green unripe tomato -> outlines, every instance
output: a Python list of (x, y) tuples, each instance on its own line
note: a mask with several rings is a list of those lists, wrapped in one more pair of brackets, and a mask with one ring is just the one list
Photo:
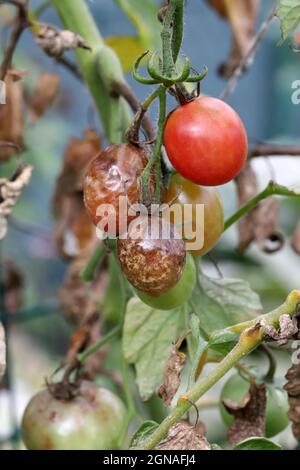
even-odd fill
[(188, 253), (187, 253), (185, 266), (182, 275), (180, 279), (175, 286), (165, 293), (160, 296), (156, 297), (150, 296), (139, 291), (135, 290), (136, 293), (141, 300), (146, 304), (156, 309), (163, 310), (169, 310), (177, 307), (181, 305), (188, 300), (192, 293), (193, 289), (195, 285), (196, 277), (196, 268), (194, 260), (192, 256)]
[(32, 397), (24, 412), (21, 428), (23, 441), (28, 450), (109, 450), (118, 448), (120, 435), (127, 412), (123, 403), (120, 398), (110, 391), (99, 387), (90, 381), (83, 381), (76, 397), (69, 401), (59, 400), (53, 397), (46, 388)]
[[(266, 416), (266, 437), (272, 437), (283, 431), (288, 426), (289, 422), (287, 414), (289, 406), (286, 392), (270, 384), (266, 384), (267, 397)], [(238, 374), (235, 374), (226, 382), (222, 390), (221, 395), (220, 413), (225, 424), (229, 427), (233, 422), (233, 416), (228, 413), (222, 402), (224, 400), (229, 400), (233, 402), (238, 402), (246, 395), (249, 390), (249, 382)]]

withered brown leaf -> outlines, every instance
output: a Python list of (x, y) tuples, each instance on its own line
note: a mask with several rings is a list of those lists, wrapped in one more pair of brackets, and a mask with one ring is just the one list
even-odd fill
[(295, 231), (293, 235), (291, 244), (293, 249), (296, 253), (300, 255), (300, 221), (299, 221)]
[(26, 165), (18, 170), (13, 177), (9, 180), (5, 178), (0, 178), (0, 241), (4, 238), (7, 232), (7, 218), (11, 213), (13, 208), (21, 195), (23, 188), (29, 183), (33, 169), (32, 165)]
[(300, 363), (296, 364), (293, 364), (286, 374), (287, 383), (284, 385), (284, 389), (287, 391), (290, 408), (288, 414), (288, 416), (292, 423), (292, 430), (295, 438), (299, 440), (300, 436)]
[(36, 36), (36, 43), (49, 55), (55, 57), (61, 57), (66, 51), (77, 48), (81, 48), (89, 50), (91, 49), (90, 47), (81, 36), (71, 31), (67, 30), (61, 30), (52, 25), (46, 24), (42, 24)]
[[(243, 252), (255, 241), (261, 250), (267, 253), (273, 253), (281, 249), (284, 243), (284, 239), (279, 232), (278, 227), (278, 221), (279, 213), (278, 202), (275, 197), (271, 197), (263, 201), (239, 221), (238, 225), (239, 241), (239, 250)], [(242, 172), (238, 175), (236, 179), (238, 198), (238, 204), (240, 208), (251, 199), (257, 195), (258, 191), (258, 184), (256, 175), (249, 162)]]
[(91, 244), (93, 245), (96, 241), (96, 231), (86, 212), (83, 202), (83, 180), (88, 164), (97, 154), (100, 150), (100, 139), (98, 134), (93, 130), (89, 129), (85, 131), (83, 139), (72, 138), (69, 142), (65, 154), (63, 167), (60, 175), (57, 180), (56, 186), (53, 199), (53, 213), (55, 221), (54, 236), (57, 248), (60, 254), (67, 259), (73, 259)]
[(254, 436), (261, 437), (265, 436), (265, 422), (266, 400), (266, 389), (265, 384), (256, 385), (253, 381), (250, 386), (249, 391), (241, 401), (234, 403), (228, 400), (224, 400), (223, 403), (228, 412), (234, 416), (234, 422), (229, 428), (227, 437), (230, 444), (234, 445), (243, 440)]
[(52, 73), (42, 73), (39, 78), (37, 84), (36, 88), (29, 102), (29, 117), (34, 124), (40, 117), (42, 117), (47, 110), (53, 103), (57, 95), (59, 88), (60, 78), (58, 74)]
[(170, 355), (165, 365), (163, 380), (163, 383), (159, 387), (157, 391), (158, 396), (162, 399), (165, 406), (169, 406), (178, 389), (180, 385), (180, 374), (185, 362), (185, 354), (181, 352), (177, 349), (176, 345), (173, 345), (171, 350)]
[[(23, 108), (23, 91), (20, 79), (23, 76), (18, 71), (10, 69), (7, 73), (5, 80), (5, 90), (6, 103), (0, 105), (0, 141), (9, 142), (20, 148), (23, 148), (23, 131), (24, 127)], [(10, 157), (16, 153), (16, 149), (11, 146), (0, 145), (0, 161), (8, 160)]]
[(291, 318), (289, 315), (285, 314), (279, 318), (279, 328), (275, 330), (275, 327), (271, 325), (265, 325), (264, 329), (265, 339), (277, 342), (278, 346), (282, 346), (287, 344), (288, 340), (294, 337), (298, 332), (298, 326), (296, 317)]
[(3, 279), (4, 287), (4, 297), (5, 309), (10, 314), (18, 313), (17, 312), (20, 308), (22, 304), (22, 298), (23, 278), (22, 274), (12, 260), (8, 259), (4, 261), (4, 281)]
[(181, 421), (170, 427), (167, 438), (162, 441), (156, 448), (158, 450), (210, 450), (210, 445), (205, 436), (203, 431), (203, 427), (201, 423), (199, 423), (195, 426), (186, 421)]
[(225, 77), (229, 77), (231, 76), (243, 57), (247, 54), (252, 44), (255, 33), (255, 26), (260, 4), (260, 0), (207, 0), (208, 2), (220, 15), (228, 20), (230, 24), (232, 32), (232, 43), (231, 52), (228, 60), (220, 68), (220, 74)]
[(85, 284), (80, 277), (80, 273), (85, 266), (95, 247), (91, 245), (89, 249), (84, 250), (81, 254), (70, 263), (64, 283), (59, 293), (59, 297), (62, 309), (67, 319), (79, 325), (84, 319), (93, 317), (99, 310), (98, 304), (105, 290), (107, 282), (107, 275), (104, 269), (99, 270), (92, 284)]
[(0, 383), (2, 378), (5, 372), (6, 362), (6, 352), (5, 339), (4, 330), (2, 325), (0, 322)]

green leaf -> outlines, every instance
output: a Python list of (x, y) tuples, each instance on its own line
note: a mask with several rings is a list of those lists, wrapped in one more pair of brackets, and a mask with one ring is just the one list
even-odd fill
[(123, 351), (125, 359), (130, 363), (135, 364), (136, 374), (136, 379), (140, 394), (143, 400), (147, 400), (154, 392), (162, 380), (165, 363), (168, 358), (171, 349), (172, 343), (176, 341), (184, 329), (184, 318), (185, 306), (176, 309), (165, 311), (157, 310), (150, 307), (134, 296), (128, 303), (125, 317), (123, 337)]
[(158, 5), (154, 0), (115, 0), (116, 2), (127, 16), (135, 28), (144, 46), (144, 49), (151, 49), (153, 50), (158, 48), (160, 44), (160, 37), (161, 27), (157, 19)]
[(223, 450), (221, 446), (215, 443), (211, 444), (211, 450)]
[(126, 73), (132, 70), (133, 65), (138, 57), (145, 51), (145, 47), (143, 43), (139, 37), (129, 36), (116, 36), (112, 37), (106, 38), (106, 44), (111, 47), (118, 56), (121, 62), (123, 70)]
[(300, 23), (300, 5), (299, 0), (280, 0), (277, 9), (276, 13), (281, 23), (281, 33), (282, 37), (281, 44), (288, 38), (289, 34), (293, 32)]
[(253, 437), (242, 441), (236, 445), (233, 449), (234, 450), (282, 450), (282, 448), (278, 445), (274, 443), (270, 440), (265, 438), (257, 437)]
[(248, 283), (242, 280), (225, 278), (219, 279), (212, 279), (200, 272), (197, 284), (190, 302), (195, 312), (199, 316), (201, 328), (209, 334), (217, 330), (254, 318), (262, 308), (258, 294), (252, 291)]
[(152, 433), (156, 430), (159, 425), (159, 424), (154, 421), (148, 420), (141, 424), (132, 437), (130, 445), (130, 447), (136, 447), (142, 444), (142, 442), (152, 435)]
[(125, 279), (122, 273), (118, 262), (112, 252), (109, 257), (109, 267), (108, 271), (109, 277), (109, 283), (104, 298), (102, 302), (102, 309), (103, 315), (105, 319), (113, 324), (117, 324), (123, 317), (126, 307), (126, 302), (127, 298), (126, 291)]

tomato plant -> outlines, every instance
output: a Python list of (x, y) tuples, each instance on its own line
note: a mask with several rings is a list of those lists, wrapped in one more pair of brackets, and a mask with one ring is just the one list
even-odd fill
[(136, 291), (139, 298), (146, 304), (156, 309), (163, 310), (167, 310), (175, 308), (185, 303), (190, 297), (192, 292), (195, 285), (196, 275), (196, 268), (195, 263), (191, 255), (187, 254), (186, 262), (184, 267), (183, 272), (179, 280), (174, 287), (170, 288), (167, 292), (157, 297), (151, 296), (137, 290)]
[[(194, 256), (202, 256), (209, 252), (218, 242), (224, 230), (224, 209), (220, 194), (217, 189), (213, 188), (202, 187), (194, 184), (177, 174), (172, 176), (170, 183), (164, 197), (164, 202), (178, 204), (182, 207), (182, 224), (191, 226), (192, 232), (196, 234), (193, 238), (185, 239), (186, 249), (189, 250), (191, 246), (191, 254)], [(203, 231), (203, 246), (199, 249), (194, 248), (197, 235)], [(204, 204), (204, 220), (197, 218), (197, 205)], [(192, 220), (190, 220), (190, 214), (185, 212), (185, 204), (192, 205)], [(174, 217), (171, 204), (170, 211), (166, 212), (167, 217), (171, 216), (171, 220), (174, 224)]]
[(166, 122), (164, 133), (164, 143), (168, 157), (176, 170), (185, 178), (199, 185), (210, 186), (222, 185), (232, 180), (242, 169), (245, 164), (248, 150), (247, 135), (243, 123), (235, 111), (227, 103), (212, 97), (202, 97), (180, 106), (171, 113)]
[[(269, 83), (280, 84), (280, 101), (297, 104), (294, 60), (299, 60), (297, 24), (300, 20), (299, 0), (280, 0), (256, 30), (260, 1), (207, 0), (207, 4), (222, 16), (232, 32), (231, 54), (221, 65), (212, 63), (222, 50), (217, 37), (218, 55), (210, 54), (210, 75), (182, 53), (185, 10), (198, 12), (203, 41), (188, 30), (186, 48), (214, 48), (214, 39), (205, 23), (206, 9), (183, 0), (116, 0), (116, 9), (101, 1), (95, 9), (85, 0), (0, 0), (2, 43), (0, 67), (0, 242), (5, 238), (4, 250), (0, 250), (0, 382), (0, 407), (9, 400), (7, 410), (0, 409), (0, 448), (19, 447), (20, 430), (26, 448), (36, 450), (111, 450), (132, 447), (139, 450), (176, 451), (227, 449), (279, 449), (280, 445), (267, 439), (286, 429), (287, 442), (292, 443), (291, 432), (299, 442), (300, 424), (299, 350), (291, 351), (299, 339), (300, 323), (299, 315), (300, 295), (295, 256), (300, 253), (299, 194), (297, 182), (300, 146), (263, 143), (263, 139), (291, 134), (295, 108), (288, 116), (288, 105), (264, 110), (265, 87), (277, 97)], [(249, 150), (245, 126), (237, 112), (228, 103), (243, 74), (251, 66), (261, 42), (275, 17), (280, 20), (282, 43), (290, 36), (294, 41), (283, 60), (261, 60), (262, 70), (249, 75), (242, 94), (235, 94), (234, 105), (247, 120), (251, 144)], [(54, 364), (45, 389), (34, 395), (24, 411), (22, 425), (15, 414), (15, 375), (24, 389), (43, 379), (44, 371), (63, 354), (59, 364)], [(32, 57), (38, 57), (37, 48), (58, 65), (53, 72), (41, 72), (40, 64), (31, 59), (25, 72), (18, 70), (19, 59), (14, 53), (27, 29), (25, 48), (33, 46)], [(100, 30), (104, 17), (109, 31), (111, 11), (118, 12), (127, 16), (136, 30), (133, 36), (103, 37)], [(229, 429), (210, 426), (201, 410), (209, 405), (220, 412)], [(234, 374), (225, 384), (218, 401), (211, 390), (227, 373), (236, 369), (243, 375)], [(282, 248), (285, 237), (291, 240), (285, 256), (270, 262), (266, 256)], [(266, 171), (261, 157), (292, 156), (282, 171), (283, 158), (272, 159), (272, 171)], [(262, 370), (264, 354), (270, 364), (267, 375), (256, 380), (252, 370)], [(284, 217), (280, 217), (279, 196), (296, 202), (284, 207)], [(35, 125), (52, 105), (54, 109), (45, 125)], [(210, 80), (214, 69), (226, 82), (220, 94), (220, 80)], [(46, 205), (51, 198), (53, 223), (45, 218)], [(286, 379), (282, 387), (275, 386), (276, 372)], [(62, 144), (65, 148), (60, 170), (57, 155)], [(271, 37), (264, 54), (273, 57)], [(132, 63), (133, 82), (127, 82), (126, 75)], [(222, 405), (222, 400), (242, 401), (236, 405)], [(65, 137), (81, 127), (82, 136)], [(222, 200), (217, 187), (231, 181), (235, 183), (222, 188)], [(32, 336), (40, 338), (32, 354)], [(289, 350), (292, 363), (284, 370)], [(61, 66), (69, 76), (60, 80)], [(14, 361), (20, 361), (13, 374), (10, 370)], [(35, 364), (27, 375), (27, 363)], [(29, 322), (39, 316), (38, 326)], [(204, 429), (210, 428), (210, 443)], [(245, 279), (233, 278), (238, 271)], [(12, 323), (18, 322), (17, 337)], [(141, 102), (135, 90), (145, 97)], [(282, 273), (274, 272), (279, 263)], [(20, 254), (16, 263), (12, 255)]]
[(100, 388), (91, 382), (83, 381), (81, 385), (77, 396), (69, 401), (55, 399), (47, 388), (33, 396), (24, 413), (22, 424), (22, 438), (28, 450), (95, 450), (116, 449), (119, 444), (119, 439), (126, 413), (125, 407), (120, 399), (107, 389)]
[[(289, 408), (287, 397), (287, 393), (281, 389), (271, 384), (267, 384), (267, 394), (266, 417), (266, 437), (272, 437), (284, 430), (288, 426), (289, 422), (288, 415), (287, 415)], [(225, 384), (221, 393), (221, 401), (226, 400), (234, 402), (238, 402), (243, 399), (248, 392), (250, 386), (249, 382), (238, 374), (234, 374)], [(228, 427), (233, 421), (233, 417), (226, 410), (222, 403), (220, 407), (221, 414), (224, 421)]]

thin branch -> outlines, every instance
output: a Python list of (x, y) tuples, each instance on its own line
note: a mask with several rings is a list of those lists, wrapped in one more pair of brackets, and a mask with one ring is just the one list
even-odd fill
[(226, 100), (229, 96), (234, 90), (236, 86), (238, 81), (254, 58), (258, 48), (261, 42), (268, 30), (275, 16), (276, 11), (273, 7), (271, 12), (267, 18), (262, 24), (260, 28), (254, 38), (248, 52), (246, 54), (241, 60), (229, 79), (225, 88), (220, 97), (221, 100)]
[(251, 199), (236, 212), (226, 221), (224, 227), (224, 232), (240, 219), (247, 214), (252, 210), (263, 200), (271, 196), (276, 196), (296, 197), (300, 198), (300, 192), (298, 191), (291, 190), (272, 181), (271, 181), (265, 189)]
[(14, 5), (18, 8), (18, 12), (16, 17), (14, 26), (11, 35), (8, 46), (5, 52), (3, 61), (0, 68), (0, 80), (4, 81), (8, 70), (10, 68), (13, 55), (16, 48), (19, 40), (24, 30), (29, 26), (30, 22), (28, 18), (28, 10), (27, 8), (28, 4), (28, 0), (1, 0), (0, 4), (7, 3)]
[(271, 156), (300, 156), (300, 146), (277, 145), (273, 144), (259, 144), (251, 149), (249, 152), (248, 158), (264, 157)]
[(82, 76), (79, 69), (76, 64), (71, 61), (65, 57), (63, 56), (59, 57), (54, 57), (57, 63), (63, 66), (80, 81), (82, 82), (83, 80)]
[[(129, 105), (135, 114), (139, 111), (141, 106), (139, 101), (133, 92), (128, 85), (124, 82), (114, 81), (111, 86), (112, 88), (112, 96), (122, 96)], [(147, 137), (150, 141), (154, 139), (156, 134), (153, 126), (151, 121), (148, 116), (144, 115), (142, 121), (142, 125)]]

